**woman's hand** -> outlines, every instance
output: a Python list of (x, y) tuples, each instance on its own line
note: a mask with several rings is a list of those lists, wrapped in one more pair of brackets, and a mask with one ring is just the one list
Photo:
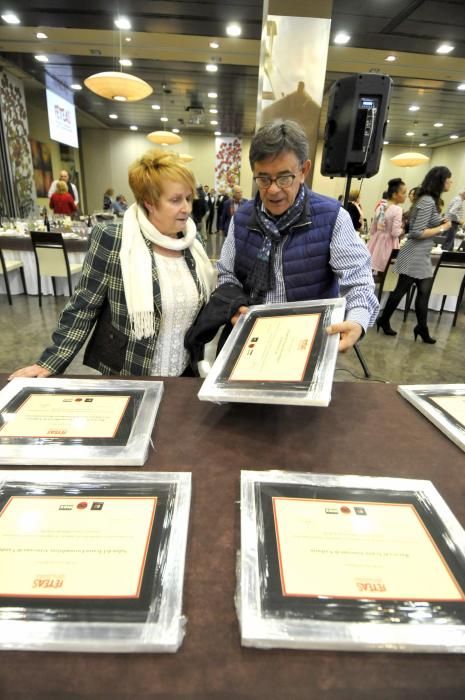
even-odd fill
[(362, 334), (362, 327), (358, 322), (349, 320), (331, 325), (326, 328), (326, 332), (330, 335), (340, 333), (339, 352), (343, 353), (355, 345), (355, 344), (359, 339)]
[(49, 370), (36, 364), (25, 367), (18, 369), (9, 376), (8, 380), (18, 377), (31, 377), (47, 378), (53, 373)]
[(233, 316), (231, 319), (231, 324), (234, 326), (237, 322), (239, 320), (240, 316), (247, 313), (249, 309), (249, 307), (245, 306), (240, 306), (238, 310)]

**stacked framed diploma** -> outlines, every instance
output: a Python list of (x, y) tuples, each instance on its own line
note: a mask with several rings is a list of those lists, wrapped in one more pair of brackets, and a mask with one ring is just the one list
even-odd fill
[(0, 391), (0, 465), (35, 465), (58, 466), (83, 465), (142, 466), (146, 460), (155, 419), (163, 392), (163, 383), (137, 380), (87, 379), (34, 379), (16, 378)]
[(465, 652), (465, 532), (430, 481), (383, 478), (245, 471), (241, 480), (241, 556), (237, 603), (243, 646), (354, 650), (430, 652)]
[(329, 325), (344, 320), (345, 299), (323, 300), (253, 306), (239, 319), (204, 382), (198, 395), (199, 399), (217, 402), (245, 402), (325, 406), (329, 404), (339, 341), (339, 335), (327, 335), (326, 329)]
[(398, 387), (399, 393), (412, 404), (438, 428), (465, 452), (465, 384), (438, 384), (436, 385), (403, 385)]
[(175, 652), (180, 645), (184, 634), (184, 621), (181, 612), (184, 567), (191, 489), (191, 475), (187, 473), (40, 472), (0, 471), (0, 648), (65, 651), (114, 652)]

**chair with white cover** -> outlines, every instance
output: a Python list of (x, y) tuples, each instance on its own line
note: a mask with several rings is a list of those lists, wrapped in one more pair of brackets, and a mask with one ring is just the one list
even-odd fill
[(56, 295), (56, 277), (66, 277), (68, 281), (69, 294), (71, 297), (73, 290), (71, 276), (80, 273), (82, 269), (82, 263), (70, 263), (69, 261), (62, 234), (53, 232), (43, 232), (31, 231), (31, 237), (36, 263), (38, 286), (39, 305), (42, 306), (41, 275), (51, 277), (55, 297)]
[(24, 273), (23, 262), (20, 260), (6, 260), (1, 249), (0, 250), (0, 273), (3, 277), (5, 282), (5, 286), (9, 304), (12, 305), (12, 298), (8, 276), (9, 273), (19, 270), (21, 277), (24, 293), (27, 294), (26, 282)]
[(444, 251), (441, 255), (440, 259), (433, 276), (433, 284), (431, 294), (443, 295), (439, 316), (441, 316), (443, 311), (447, 296), (452, 296), (457, 298), (453, 321), (455, 327), (460, 305), (462, 301), (465, 289), (465, 252), (448, 252)]

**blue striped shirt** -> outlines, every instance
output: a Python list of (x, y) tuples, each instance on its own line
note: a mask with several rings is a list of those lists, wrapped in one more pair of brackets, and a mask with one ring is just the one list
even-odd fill
[[(330, 245), (330, 266), (339, 281), (340, 293), (346, 300), (346, 320), (357, 321), (364, 329), (373, 324), (378, 312), (379, 306), (378, 300), (374, 292), (374, 283), (371, 268), (371, 257), (366, 246), (354, 230), (351, 219), (347, 211), (341, 208), (336, 220)], [(217, 265), (218, 269), (218, 284), (232, 283), (242, 286), (234, 273), (235, 254), (234, 218), (233, 216)], [(283, 235), (276, 248), (274, 264), (275, 287), (266, 293), (265, 303), (282, 303), (287, 301), (282, 262), (282, 250), (288, 235)]]

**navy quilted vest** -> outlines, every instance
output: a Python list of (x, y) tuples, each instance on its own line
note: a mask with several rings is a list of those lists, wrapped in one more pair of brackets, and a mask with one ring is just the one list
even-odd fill
[[(306, 206), (301, 218), (292, 226), (283, 247), (282, 256), (283, 274), (287, 301), (298, 301), (338, 297), (339, 292), (338, 282), (329, 265), (331, 239), (334, 225), (341, 205), (336, 200), (315, 193), (306, 188)], [(234, 273), (247, 293), (246, 280), (258, 252), (262, 245), (263, 235), (256, 221), (253, 199), (239, 208), (234, 217), (234, 232), (236, 252)]]

